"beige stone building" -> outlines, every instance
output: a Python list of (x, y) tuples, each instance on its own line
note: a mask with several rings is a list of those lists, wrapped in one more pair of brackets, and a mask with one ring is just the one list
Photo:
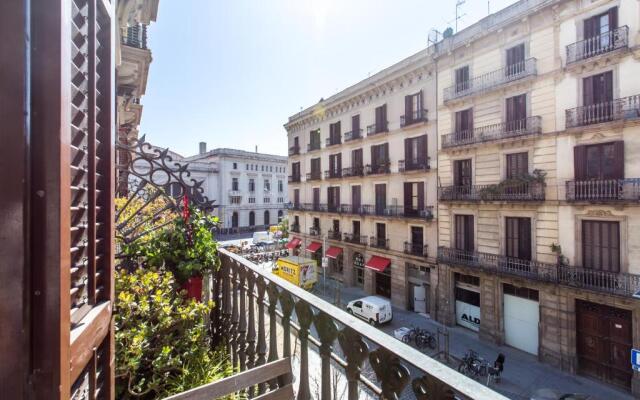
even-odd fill
[(438, 78), (439, 192), (438, 216), (439, 304), (436, 317), (444, 323), (462, 325), (478, 332), (481, 338), (516, 347), (562, 369), (591, 376), (640, 394), (640, 377), (630, 366), (630, 349), (640, 347), (640, 301), (632, 296), (640, 288), (640, 271), (638, 237), (640, 187), (638, 153), (640, 126), (639, 2), (634, 0), (608, 1), (520, 1), (437, 44), (435, 54)]
[(435, 263), (437, 242), (436, 221), (437, 180), (435, 167), (437, 143), (435, 122), (432, 116), (436, 106), (436, 71), (430, 55), (423, 51), (291, 117), (286, 125), (289, 143), (289, 220), (299, 251), (318, 259), (326, 252), (331, 275), (349, 285), (362, 286), (366, 292), (389, 297), (395, 305), (426, 313), (435, 313)]

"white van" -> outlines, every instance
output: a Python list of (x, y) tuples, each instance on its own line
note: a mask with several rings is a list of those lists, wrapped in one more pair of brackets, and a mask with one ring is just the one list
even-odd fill
[(392, 310), (390, 301), (385, 298), (377, 296), (370, 296), (351, 301), (347, 305), (347, 311), (351, 314), (363, 319), (372, 325), (381, 324), (392, 320)]

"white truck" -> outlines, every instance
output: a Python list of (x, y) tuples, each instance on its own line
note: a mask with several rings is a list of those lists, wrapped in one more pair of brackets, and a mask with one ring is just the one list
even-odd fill
[(390, 301), (385, 298), (377, 296), (370, 296), (351, 301), (347, 305), (347, 312), (360, 318), (366, 321), (372, 325), (380, 324), (392, 321), (392, 310)]

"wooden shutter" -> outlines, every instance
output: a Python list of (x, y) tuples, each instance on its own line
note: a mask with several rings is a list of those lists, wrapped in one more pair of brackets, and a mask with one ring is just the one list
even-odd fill
[(583, 38), (585, 39), (589, 39), (595, 37), (597, 34), (597, 26), (596, 28), (597, 17), (592, 17), (584, 20), (583, 29), (584, 27)]
[(335, 170), (338, 175), (342, 170), (341, 157), (341, 153), (338, 153), (336, 156), (336, 170)]
[(518, 218), (518, 226), (520, 239), (518, 244), (519, 246), (518, 250), (519, 258), (525, 260), (531, 260), (532, 253), (531, 244), (531, 222), (530, 218)]
[(406, 95), (405, 98), (405, 124), (411, 122), (412, 118), (412, 96), (410, 95)]
[(371, 162), (372, 166), (377, 166), (378, 164), (378, 146), (371, 146)]
[(617, 7), (613, 7), (608, 11), (609, 21), (609, 30), (612, 31), (618, 28), (618, 9)]
[(511, 97), (506, 99), (506, 118), (507, 122), (511, 122), (515, 120), (516, 112), (516, 104), (515, 97)]
[(454, 186), (461, 186), (460, 162), (460, 161), (461, 160), (454, 160), (453, 163), (453, 176)]
[(604, 73), (603, 80), (603, 92), (600, 97), (602, 102), (611, 102), (613, 99), (613, 80), (612, 82), (613, 75), (612, 71), (607, 71), (609, 72)]
[(586, 145), (574, 146), (574, 180), (582, 180), (586, 179)]
[(467, 110), (467, 120), (466, 129), (472, 132), (474, 124), (473, 121), (473, 110), (474, 109), (470, 108), (468, 109)]
[(360, 117), (359, 115), (355, 115), (353, 116), (352, 117), (352, 135), (354, 135), (355, 136), (359, 134), (360, 126)]
[(424, 182), (418, 182), (417, 185), (417, 198), (418, 202), (417, 207), (418, 205), (418, 210), (423, 210), (425, 207), (425, 189)]
[(426, 162), (428, 155), (428, 139), (426, 134), (421, 136), (420, 135), (417, 139), (418, 143), (418, 149), (417, 153), (418, 155), (418, 159), (420, 163), (426, 163)]
[(614, 167), (614, 177), (617, 179), (624, 179), (625, 175), (624, 170), (624, 141), (615, 141), (614, 144), (614, 155), (615, 153), (614, 162), (615, 162)]
[(474, 217), (471, 215), (466, 215), (464, 219), (465, 223), (465, 250), (470, 251), (474, 251), (475, 246), (474, 241)]
[(384, 143), (382, 146), (383, 158), (382, 162), (385, 163), (389, 163), (389, 145), (388, 143)]
[(353, 211), (354, 211), (361, 206), (361, 188), (358, 184), (358, 186), (352, 186), (352, 203)]
[(412, 190), (413, 188), (413, 183), (409, 182), (405, 182), (403, 186), (404, 188), (404, 202), (405, 212), (409, 211), (407, 210), (412, 210), (413, 206), (412, 198), (413, 196)]
[(334, 189), (335, 191), (334, 196), (335, 206), (339, 206), (340, 204), (340, 187), (335, 187)]
[(411, 152), (412, 146), (412, 139), (410, 138), (405, 138), (404, 142), (405, 162), (405, 167), (407, 167), (413, 162), (412, 157), (412, 150)]
[(593, 83), (593, 78), (594, 77), (591, 76), (583, 78), (583, 105), (586, 106), (594, 104)]
[(585, 268), (594, 269), (617, 273), (620, 272), (620, 245), (619, 222), (595, 221), (584, 220), (582, 223), (582, 245), (583, 265)]

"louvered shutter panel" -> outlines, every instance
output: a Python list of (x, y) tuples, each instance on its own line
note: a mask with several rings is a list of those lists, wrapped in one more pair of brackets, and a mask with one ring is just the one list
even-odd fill
[(474, 241), (474, 216), (470, 215), (465, 216), (465, 250), (470, 251), (474, 251), (475, 246)]
[(625, 175), (624, 170), (624, 141), (615, 141), (614, 144), (614, 152), (615, 156), (614, 160), (615, 164), (614, 169), (615, 179), (624, 179)]
[(410, 95), (406, 95), (405, 98), (405, 124), (410, 122), (412, 119), (412, 98)]
[(424, 182), (418, 182), (417, 185), (417, 190), (418, 210), (423, 210), (425, 206), (425, 191)]
[(586, 179), (586, 146), (580, 145), (582, 146), (574, 146), (574, 176), (575, 180), (582, 180)]
[(405, 162), (405, 166), (409, 166), (412, 162), (412, 154), (411, 149), (412, 139), (408, 138), (405, 138), (404, 142)]
[(467, 110), (467, 124), (466, 129), (470, 131), (473, 130), (474, 123), (473, 118), (473, 109), (471, 108)]
[(405, 212), (412, 209), (412, 197), (413, 195), (412, 190), (413, 184), (409, 182), (405, 182), (404, 185), (404, 202)]
[(382, 145), (383, 147), (382, 146), (384, 157), (383, 163), (388, 163), (389, 161), (389, 145), (390, 144), (386, 143)]
[(604, 79), (603, 92), (600, 97), (602, 102), (611, 102), (613, 99), (613, 83), (612, 81), (613, 75), (612, 71), (609, 71), (604, 74)]
[(356, 116), (352, 116), (352, 133), (354, 136), (359, 134), (360, 126), (360, 116), (358, 115), (354, 115)]
[(426, 134), (419, 137), (418, 138), (418, 159), (419, 159), (421, 163), (426, 163), (427, 158), (428, 154), (428, 139)]
[(460, 165), (461, 161), (457, 160), (453, 160), (453, 174), (454, 186), (461, 186), (461, 182)]
[(593, 91), (593, 77), (589, 77), (583, 78), (583, 105), (585, 106), (592, 105), (594, 102)]
[(609, 19), (609, 30), (612, 31), (618, 28), (618, 9), (617, 7), (613, 7), (608, 11)]
[(341, 157), (341, 153), (340, 153), (336, 155), (336, 173), (338, 173), (339, 174), (342, 170)]

